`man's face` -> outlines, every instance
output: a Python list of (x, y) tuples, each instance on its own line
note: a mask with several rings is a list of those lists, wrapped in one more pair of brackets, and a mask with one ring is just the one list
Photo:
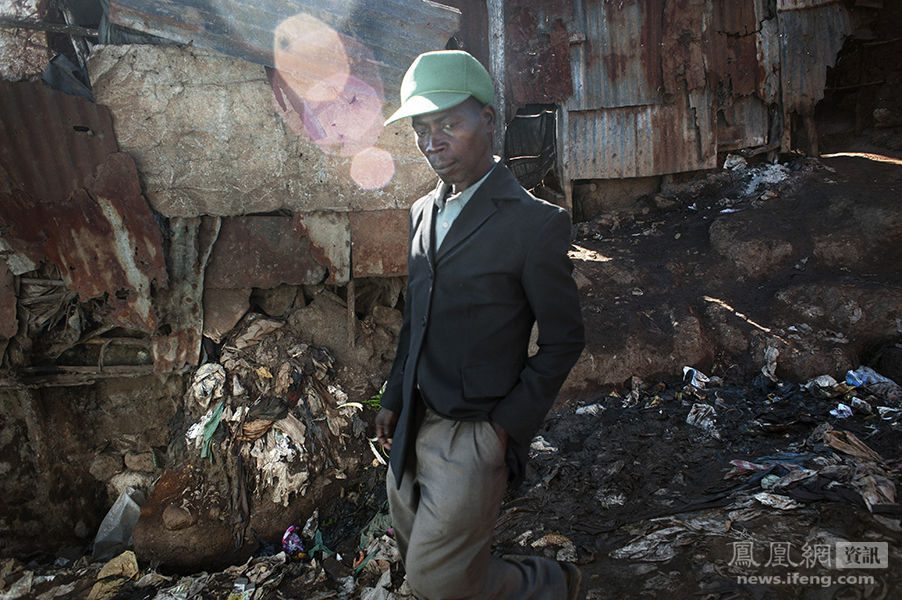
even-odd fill
[(412, 122), (418, 147), (427, 159), (435, 172), (444, 182), (463, 189), (481, 179), (493, 164), (491, 142), (495, 113), (491, 105), (481, 106), (473, 97), (447, 110), (413, 117)]

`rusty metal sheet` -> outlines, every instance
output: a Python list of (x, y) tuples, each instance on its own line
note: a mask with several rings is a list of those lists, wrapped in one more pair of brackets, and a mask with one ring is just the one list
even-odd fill
[(758, 62), (757, 51), (757, 40), (758, 22), (754, 2), (713, 2), (711, 45), (706, 52), (705, 56), (715, 98), (733, 96), (750, 96), (758, 90), (758, 83), (764, 76), (763, 69)]
[(67, 288), (77, 292), (82, 299), (106, 297), (105, 302), (109, 309), (104, 318), (123, 327), (152, 333), (158, 324), (151, 300), (152, 286), (165, 286), (168, 282), (160, 230), (141, 192), (137, 170), (130, 156), (116, 152), (97, 168), (95, 179), (84, 188), (76, 190), (63, 206), (38, 205), (38, 213), (47, 210), (45, 223), (48, 253), (61, 268), (61, 274)]
[(442, 4), (454, 7), (461, 13), (459, 29), (454, 36), (461, 45), (461, 49), (465, 50), (474, 56), (484, 65), (490, 65), (489, 32), (489, 20), (487, 4), (486, 0), (443, 0)]
[[(17, 300), (14, 275), (7, 266), (5, 261), (0, 261), (0, 338), (11, 338), (18, 332), (17, 314)], [(0, 357), (2, 357), (2, 351), (0, 351)]]
[(756, 36), (756, 53), (762, 70), (761, 78), (758, 82), (757, 95), (768, 104), (774, 104), (779, 102), (781, 89), (780, 70), (781, 39), (779, 28), (779, 22), (777, 18), (768, 18), (760, 21), (760, 29)]
[(706, 135), (697, 125), (695, 112), (686, 104), (657, 105), (590, 111), (572, 111), (568, 113), (567, 143), (559, 150), (569, 179), (641, 177), (716, 167), (716, 149), (711, 136), (712, 128), (705, 129)]
[[(708, 24), (711, 19), (711, 4), (705, 0), (669, 0), (663, 4), (663, 23), (659, 49), (661, 56), (661, 75), (663, 99), (665, 103), (685, 89), (690, 92), (707, 89), (706, 50), (710, 46)], [(660, 3), (655, 3), (660, 11)]]
[[(459, 27), (460, 11), (437, 3), (420, 0), (357, 0), (349, 2), (306, 0), (224, 0), (213, 3), (204, 0), (110, 0), (110, 20), (117, 24), (184, 43), (215, 50), (224, 54), (269, 66), (276, 66), (274, 56), (286, 44), (293, 44), (281, 34), (323, 36), (311, 42), (311, 48), (329, 44), (343, 37), (360, 42), (348, 57), (351, 62), (366, 62), (380, 70), (389, 90), (396, 95), (402, 77), (413, 58), (423, 51), (441, 49)], [(310, 58), (309, 51), (304, 61), (295, 61), (294, 65), (305, 75), (320, 78), (324, 64)]]
[(540, 0), (531, 0), (515, 3), (505, 3), (505, 72), (507, 101), (515, 107), (530, 104), (564, 102), (573, 92), (570, 65), (570, 46), (567, 25), (572, 19), (572, 6), (568, 3), (551, 3)]
[(82, 99), (53, 90), (40, 83), (0, 83), (0, 172), (4, 173), (4, 192), (0, 192), (0, 220), (7, 244), (36, 264), (48, 260), (59, 266), (67, 286), (85, 300), (106, 296), (107, 311), (103, 317), (114, 325), (151, 332), (158, 325), (150, 300), (151, 284), (165, 285), (167, 280), (161, 233), (141, 192), (136, 166), (127, 154), (118, 153), (109, 110)]
[(204, 275), (205, 285), (214, 288), (243, 288), (248, 287), (271, 288), (283, 283), (295, 285), (322, 283), (328, 275), (328, 266), (320, 263), (314, 253), (310, 238), (306, 236), (300, 219), (285, 216), (224, 217), (218, 237)]
[(169, 220), (169, 244), (167, 259), (170, 281), (169, 286), (157, 290), (154, 296), (155, 306), (164, 324), (151, 339), (154, 364), (153, 369), (155, 373), (178, 372), (197, 364), (199, 360), (203, 328), (202, 298), (204, 287), (204, 271), (221, 227), (221, 219), (217, 217), (174, 217)]
[(655, 104), (662, 102), (662, 74), (663, 12), (657, 0), (638, 0), (615, 2), (592, 2), (578, 1), (579, 9), (574, 16), (574, 31), (575, 43), (571, 48), (572, 83), (574, 92), (567, 106), (571, 110), (586, 110)]
[(372, 211), (350, 213), (352, 265), (354, 277), (402, 276), (407, 274), (407, 263), (409, 236), (409, 211), (404, 209)]
[(161, 233), (141, 192), (135, 165), (127, 154), (113, 152), (97, 167), (94, 177), (73, 191), (64, 201), (40, 200), (20, 189), (13, 190), (12, 194), (0, 194), (0, 221), (6, 233), (6, 241), (38, 263), (48, 260), (58, 265), (67, 288), (76, 292), (82, 300), (105, 297), (104, 319), (118, 326), (152, 332), (158, 324), (150, 298), (152, 285), (166, 285), (168, 279), (163, 254)]
[(351, 233), (348, 212), (323, 212), (308, 212), (295, 215), (293, 225), (302, 235), (310, 240), (311, 252), (318, 263), (326, 268), (329, 273), (324, 282), (332, 284), (340, 284), (347, 283), (351, 278)]
[(770, 113), (767, 105), (755, 95), (733, 98), (731, 104), (720, 109), (721, 117), (718, 121), (717, 132), (718, 151), (726, 151), (763, 146), (769, 142), (768, 138), (770, 123)]
[(705, 51), (709, 44), (706, 24), (711, 20), (711, 5), (703, 0), (673, 0), (662, 4), (651, 0), (634, 0), (619, 2), (579, 2), (574, 17), (576, 42), (571, 49), (574, 94), (566, 104), (565, 142), (560, 150), (562, 164), (568, 179), (626, 177), (639, 177), (714, 167), (716, 162), (715, 115), (708, 83)]
[(783, 11), (778, 13), (781, 47), (781, 68), (783, 109), (786, 114), (812, 115), (816, 104), (822, 99), (826, 80), (826, 69), (833, 66), (847, 35), (852, 32), (849, 14), (842, 4), (832, 3), (816, 3), (816, 8)]
[(108, 155), (118, 151), (110, 112), (106, 107), (52, 89), (40, 82), (0, 82), (0, 165), (10, 179), (9, 187), (22, 190), (37, 201), (63, 203), (74, 190), (85, 185), (92, 178), (95, 168), (105, 160)]

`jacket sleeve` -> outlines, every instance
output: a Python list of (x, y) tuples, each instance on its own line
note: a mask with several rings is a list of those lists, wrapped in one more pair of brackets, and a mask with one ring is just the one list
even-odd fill
[(566, 211), (560, 209), (554, 211), (547, 220), (527, 253), (521, 280), (526, 297), (538, 324), (538, 352), (528, 359), (517, 383), (510, 393), (496, 405), (489, 417), (504, 428), (514, 441), (526, 447), (540, 427), (559, 390), (584, 347), (584, 331), (577, 288), (572, 277), (572, 264), (567, 253), (570, 246), (570, 218)]
[[(382, 395), (381, 406), (399, 414), (403, 405), (403, 387), (404, 369), (409, 352), (410, 334), (410, 324), (409, 295), (405, 290), (405, 305), (402, 325), (399, 335), (395, 358)], [(409, 225), (409, 249), (414, 230), (412, 213)]]

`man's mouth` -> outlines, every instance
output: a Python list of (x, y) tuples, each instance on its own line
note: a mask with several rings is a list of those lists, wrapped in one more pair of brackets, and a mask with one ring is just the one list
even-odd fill
[(438, 160), (430, 161), (430, 164), (434, 171), (438, 172), (436, 173), (447, 171), (453, 166), (454, 162), (453, 160), (443, 160), (445, 161)]

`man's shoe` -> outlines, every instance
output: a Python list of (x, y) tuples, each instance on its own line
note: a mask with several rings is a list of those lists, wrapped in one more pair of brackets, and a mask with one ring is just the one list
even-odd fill
[(568, 562), (558, 562), (564, 574), (567, 588), (567, 600), (577, 600), (580, 588), (582, 575), (580, 570), (575, 564)]

